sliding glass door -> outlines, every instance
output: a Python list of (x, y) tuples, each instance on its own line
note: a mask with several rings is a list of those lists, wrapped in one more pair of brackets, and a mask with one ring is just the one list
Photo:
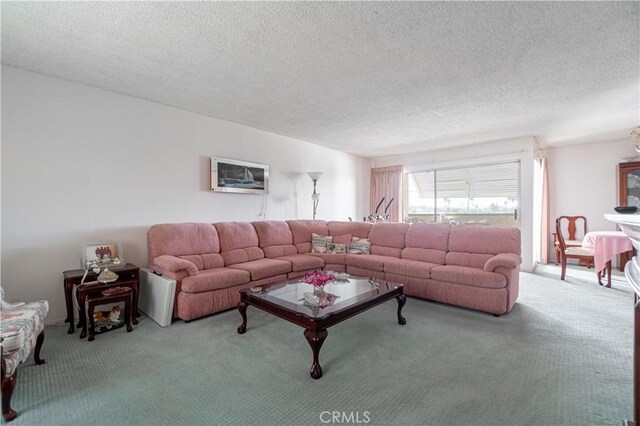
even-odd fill
[(517, 227), (519, 223), (519, 190), (520, 162), (510, 162), (478, 165), (463, 167), (420, 171), (405, 174), (404, 188), (405, 192), (405, 221), (410, 223), (433, 222), (460, 224), (472, 224)]

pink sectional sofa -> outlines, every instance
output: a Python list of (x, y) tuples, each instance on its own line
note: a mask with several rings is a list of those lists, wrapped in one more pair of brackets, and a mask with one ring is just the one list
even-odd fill
[[(148, 232), (149, 267), (156, 272), (177, 281), (174, 317), (189, 320), (236, 307), (240, 289), (299, 277), (310, 271), (322, 269), (346, 272), (355, 276), (371, 277), (403, 283), (405, 287), (405, 294), (500, 315), (511, 311), (517, 299), (519, 290), (520, 230), (513, 228), (454, 226), (443, 224), (425, 224), (338, 222), (293, 220), (283, 221), (160, 224), (152, 226)], [(370, 254), (312, 253), (312, 233), (348, 241), (353, 237), (370, 239)]]

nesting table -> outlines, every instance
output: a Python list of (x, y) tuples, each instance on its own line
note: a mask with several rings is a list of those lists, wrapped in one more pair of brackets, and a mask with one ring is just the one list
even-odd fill
[[(139, 267), (128, 262), (124, 267), (112, 270), (118, 275), (118, 279), (113, 282), (104, 284), (96, 282), (92, 284), (87, 283), (96, 280), (98, 274), (90, 273), (88, 274), (83, 285), (76, 291), (78, 304), (79, 316), (77, 327), (82, 329), (80, 338), (87, 337), (87, 318), (85, 304), (88, 295), (98, 295), (103, 291), (110, 288), (122, 286), (131, 288), (132, 294), (132, 322), (135, 326), (138, 322), (136, 318), (140, 316), (138, 309), (139, 281)], [(69, 322), (69, 328), (67, 332), (70, 334), (74, 333), (74, 315), (73, 296), (74, 290), (80, 284), (85, 271), (81, 269), (64, 271), (63, 274), (64, 278), (63, 282), (67, 315), (65, 322)]]

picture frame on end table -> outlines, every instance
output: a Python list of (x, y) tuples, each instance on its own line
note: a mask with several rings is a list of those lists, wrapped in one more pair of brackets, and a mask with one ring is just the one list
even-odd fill
[(82, 249), (81, 258), (81, 268), (86, 269), (91, 262), (98, 262), (98, 267), (106, 266), (112, 269), (116, 269), (125, 265), (124, 254), (122, 243), (118, 241), (102, 241), (100, 242), (93, 242), (84, 244)]

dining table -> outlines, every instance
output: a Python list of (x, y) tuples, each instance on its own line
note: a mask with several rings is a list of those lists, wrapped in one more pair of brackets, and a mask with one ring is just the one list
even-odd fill
[(608, 277), (606, 287), (611, 287), (611, 265), (613, 257), (619, 254), (632, 251), (633, 247), (630, 239), (621, 231), (594, 231), (586, 233), (582, 241), (582, 248), (593, 249), (594, 255), (594, 264), (595, 270), (598, 276), (598, 284), (603, 285), (601, 278), (603, 272)]

